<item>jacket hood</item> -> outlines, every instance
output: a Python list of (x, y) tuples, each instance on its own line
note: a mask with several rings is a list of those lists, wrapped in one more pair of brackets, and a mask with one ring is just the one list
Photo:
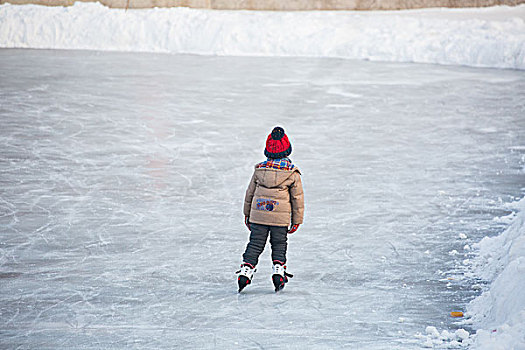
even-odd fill
[(269, 188), (278, 187), (296, 172), (300, 173), (299, 168), (295, 167), (290, 170), (280, 170), (268, 168), (259, 168), (255, 169), (255, 175), (258, 183), (263, 186)]

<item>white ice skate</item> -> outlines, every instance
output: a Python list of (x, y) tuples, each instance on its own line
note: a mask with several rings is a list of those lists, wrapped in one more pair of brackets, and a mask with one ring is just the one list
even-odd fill
[(293, 277), (293, 275), (286, 272), (286, 266), (280, 261), (274, 260), (272, 280), (275, 288), (276, 293), (277, 292), (283, 289), (285, 285), (288, 281), (288, 277)]
[(236, 272), (239, 274), (238, 279), (238, 284), (239, 288), (238, 292), (240, 292), (249, 284), (250, 284), (253, 277), (253, 275), (256, 270), (254, 266), (248, 263), (243, 262), (241, 265), (241, 269)]

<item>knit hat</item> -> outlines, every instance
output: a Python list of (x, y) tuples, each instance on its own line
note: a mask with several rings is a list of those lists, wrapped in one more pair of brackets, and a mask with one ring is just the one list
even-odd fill
[(266, 143), (266, 147), (264, 151), (265, 156), (269, 158), (277, 159), (284, 158), (288, 157), (292, 152), (292, 148), (287, 136), (283, 128), (279, 127), (275, 127), (270, 134), (267, 139)]

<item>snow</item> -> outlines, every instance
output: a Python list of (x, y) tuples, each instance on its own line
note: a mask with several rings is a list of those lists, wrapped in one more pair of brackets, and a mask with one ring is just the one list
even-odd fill
[[(424, 341), (423, 346), (431, 348), (442, 345), (444, 340), (447, 346), (462, 345), (466, 344), (477, 350), (488, 350), (525, 349), (525, 197), (518, 201), (504, 206), (507, 210), (511, 210), (511, 214), (495, 217), (492, 221), (511, 224), (502, 234), (491, 237), (484, 237), (479, 243), (473, 244), (478, 253), (472, 263), (474, 268), (474, 275), (479, 279), (490, 282), (481, 295), (472, 300), (468, 305), (469, 323), (473, 323), (476, 333), (472, 338), (465, 329), (460, 329), (455, 332), (455, 339), (441, 335), (437, 328), (433, 326), (428, 326), (425, 331), (427, 336), (419, 336)], [(479, 285), (475, 284), (471, 287), (476, 290), (484, 289)], [(454, 255), (460, 254), (455, 249), (448, 253)], [(466, 234), (460, 233), (460, 239), (467, 239)], [(470, 246), (466, 245), (464, 250), (471, 250)], [(452, 344), (451, 339), (460, 343)]]
[[(334, 57), (378, 61), (415, 62), (502, 68), (525, 69), (525, 6), (472, 9), (435, 9), (396, 11), (334, 11), (291, 12), (253, 11), (219, 11), (182, 8), (130, 10), (107, 8), (98, 3), (76, 3), (70, 7), (48, 7), (33, 5), (17, 6), (6, 4), (0, 6), (0, 47), (13, 48), (81, 49), (200, 54), (205, 55)], [(346, 106), (333, 106), (340, 109)]]
[(436, 327), (432, 326), (428, 326), (425, 330), (426, 336), (418, 336), (424, 340), (422, 344), (422, 348), (454, 348), (471, 346), (472, 343), (469, 332), (463, 329), (459, 329), (452, 333), (446, 330), (444, 330), (440, 333)]
[(519, 210), (512, 223), (502, 234), (495, 237), (486, 237), (474, 246), (480, 250), (475, 265), (477, 269), (476, 273), (479, 277), (492, 282), (486, 291), (470, 303), (469, 308), (474, 324), (478, 328), (475, 345), (475, 349), (525, 349), (525, 198), (511, 205), (513, 210)]
[(437, 338), (441, 335), (440, 334), (436, 328), (436, 327), (431, 326), (427, 326), (425, 332), (432, 337)]

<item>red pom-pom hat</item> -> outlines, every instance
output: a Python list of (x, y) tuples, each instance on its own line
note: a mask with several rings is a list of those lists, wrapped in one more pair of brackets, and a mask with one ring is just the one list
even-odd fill
[(279, 127), (275, 127), (270, 134), (267, 139), (266, 143), (266, 147), (264, 153), (266, 157), (274, 159), (279, 159), (288, 157), (292, 153), (292, 148), (287, 136), (283, 128)]

